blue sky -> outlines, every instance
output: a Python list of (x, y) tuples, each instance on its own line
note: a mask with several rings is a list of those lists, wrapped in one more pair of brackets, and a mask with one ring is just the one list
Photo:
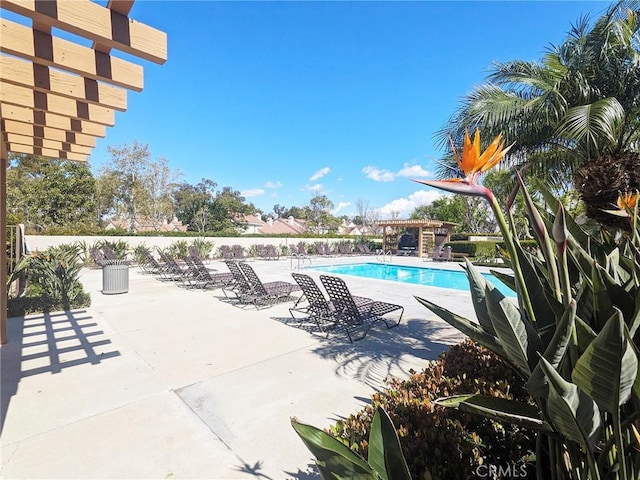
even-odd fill
[(205, 178), (240, 191), (259, 208), (268, 213), (274, 204), (304, 206), (317, 193), (326, 194), (336, 207), (335, 214), (356, 214), (355, 201), (362, 200), (389, 218), (393, 210), (406, 217), (416, 206), (432, 201), (439, 193), (412, 182), (408, 178), (428, 177), (434, 169), (434, 161), (445, 153), (437, 148), (433, 134), (444, 125), (464, 95), (484, 80), (492, 61), (540, 60), (549, 44), (558, 44), (581, 15), (588, 14), (593, 21), (605, 10), (609, 2), (455, 2), (158, 2), (137, 0), (130, 16), (168, 33), (168, 61), (161, 66), (145, 62), (145, 87), (142, 93), (129, 92), (127, 112), (116, 112), (116, 126), (108, 129), (106, 139), (99, 139), (89, 161), (95, 172), (109, 158), (106, 145), (121, 145), (135, 141), (148, 144), (154, 157), (165, 157), (172, 169), (182, 171), (182, 180), (194, 184)]

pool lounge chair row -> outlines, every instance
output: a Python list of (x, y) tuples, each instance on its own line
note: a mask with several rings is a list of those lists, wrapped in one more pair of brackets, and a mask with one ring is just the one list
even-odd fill
[[(340, 277), (325, 275), (320, 275), (320, 280), (327, 293), (328, 298), (323, 294), (320, 288), (313, 278), (308, 275), (299, 273), (292, 273), (293, 278), (302, 290), (303, 295), (295, 305), (289, 309), (291, 317), (300, 321), (313, 320), (322, 332), (329, 329), (343, 329), (352, 343), (365, 337), (372, 325), (381, 320), (389, 330), (400, 324), (404, 311), (404, 306), (378, 301), (364, 297), (352, 296), (345, 282)], [(393, 313), (399, 316), (395, 318), (386, 316)], [(296, 317), (296, 313), (305, 315), (302, 317)]]
[[(309, 320), (314, 322), (321, 332), (328, 334), (330, 330), (344, 330), (350, 342), (364, 338), (373, 324), (381, 320), (389, 330), (399, 324), (405, 311), (403, 306), (374, 300), (370, 298), (352, 295), (344, 281), (337, 276), (321, 275), (320, 280), (327, 294), (327, 298), (313, 278), (308, 275), (300, 273), (292, 273), (295, 283), (281, 281), (263, 282), (249, 263), (229, 260), (225, 261), (230, 273), (220, 273), (206, 267), (197, 255), (187, 255), (184, 259), (184, 263), (179, 263), (168, 254), (160, 252), (162, 262), (158, 262), (151, 254), (140, 266), (145, 272), (154, 274), (161, 280), (179, 283), (188, 288), (213, 289), (221, 289), (226, 299), (242, 306), (253, 306), (257, 309), (268, 307), (281, 302), (292, 301), (296, 303), (288, 310), (293, 318), (300, 321)], [(293, 296), (297, 292), (303, 292), (298, 296)], [(390, 318), (388, 314), (396, 314)]]

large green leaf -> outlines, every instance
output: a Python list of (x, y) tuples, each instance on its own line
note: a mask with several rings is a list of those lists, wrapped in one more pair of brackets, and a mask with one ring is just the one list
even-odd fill
[(291, 424), (307, 447), (316, 458), (319, 470), (322, 474), (323, 479), (351, 479), (372, 480), (376, 478), (374, 471), (365, 460), (339, 441), (327, 433), (315, 427), (298, 422), (295, 418), (291, 418)]
[(603, 277), (607, 275), (603, 268), (594, 261), (593, 264), (591, 279), (592, 279), (593, 289), (594, 329), (599, 332), (604, 326), (604, 321), (610, 317), (613, 313), (613, 306)]
[(548, 433), (554, 430), (547, 422), (540, 418), (540, 414), (537, 408), (522, 402), (485, 395), (467, 394), (463, 394), (437, 399), (434, 403), (443, 406), (457, 408), (469, 412), (479, 414), (483, 416), (500, 422), (513, 424), (532, 429)]
[(483, 329), (480, 325), (439, 306), (430, 301), (416, 296), (416, 300), (433, 312), (446, 322), (473, 340), (488, 348), (503, 358), (507, 358), (506, 354), (499, 340), (496, 336), (490, 334)]
[(545, 358), (541, 358), (540, 363), (548, 381), (549, 389), (547, 400), (547, 415), (556, 430), (570, 440), (576, 442), (584, 448), (591, 450), (598, 440), (602, 422), (600, 412), (595, 402), (574, 384), (564, 380)]
[(516, 290), (515, 282), (515, 278), (513, 274), (508, 273), (495, 270), (490, 270), (490, 273), (504, 283), (504, 284), (515, 292)]
[(547, 281), (547, 287), (543, 286), (543, 281), (533, 265), (530, 262), (526, 254), (520, 245), (516, 243), (516, 249), (518, 256), (526, 287), (530, 297), (535, 317), (535, 319), (530, 319), (533, 324), (535, 322), (540, 324), (537, 328), (543, 328), (550, 323), (554, 323), (554, 319), (559, 316), (562, 309), (561, 304), (551, 295), (547, 296), (546, 291), (553, 293), (553, 286)]
[(638, 371), (638, 359), (627, 339), (626, 328), (621, 312), (617, 310), (607, 321), (604, 327), (587, 349), (579, 358), (572, 373), (572, 379), (575, 384), (597, 403), (600, 408), (610, 413), (617, 412), (618, 408), (629, 399)]
[(636, 295), (636, 296), (634, 313), (629, 320), (629, 329), (631, 337), (635, 336), (637, 331), (640, 326), (640, 293)]
[(543, 349), (537, 333), (520, 313), (516, 306), (496, 289), (487, 289), (486, 297), (488, 309), (494, 329), (507, 357), (520, 371), (527, 378), (531, 373), (531, 367), (529, 361), (532, 354), (537, 360), (537, 353)]
[(406, 461), (402, 452), (398, 436), (395, 428), (390, 418), (384, 409), (380, 406), (378, 406), (372, 422), (369, 439), (369, 446), (368, 463), (382, 480), (411, 480), (411, 476)]
[[(550, 342), (546, 348), (543, 357), (557, 370), (564, 356), (571, 338), (575, 323), (576, 306), (576, 302), (572, 300), (558, 323), (554, 334)], [(539, 361), (527, 382), (527, 388), (530, 394), (541, 399), (548, 395), (548, 386), (545, 377)]]
[(465, 266), (463, 267), (468, 278), (470, 286), (470, 291), (477, 319), (483, 329), (490, 334), (495, 336), (495, 331), (488, 312), (486, 303), (485, 292), (488, 287), (488, 283), (475, 266), (465, 257)]

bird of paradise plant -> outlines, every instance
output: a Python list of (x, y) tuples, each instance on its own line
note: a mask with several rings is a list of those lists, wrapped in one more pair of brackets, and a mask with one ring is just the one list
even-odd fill
[[(547, 202), (557, 214), (537, 208), (519, 176), (519, 186), (539, 249), (537, 254), (528, 253), (520, 245), (492, 193), (478, 182), (480, 175), (497, 164), (508, 151), (500, 137), (495, 138), (484, 152), (480, 154), (480, 135), (477, 131), (472, 142), (465, 134), (462, 155), (452, 148), (464, 177), (419, 183), (459, 194), (481, 196), (489, 202), (496, 217), (508, 250), (513, 276), (492, 272), (516, 290), (519, 307), (515, 306), (479, 274), (467, 259), (465, 268), (470, 284), (477, 322), (463, 318), (423, 298), (417, 300), (452, 325), (510, 362), (527, 381), (529, 392), (536, 401), (536, 406), (470, 394), (442, 399), (439, 404), (481, 414), (497, 420), (516, 423), (538, 431), (536, 463), (538, 478), (612, 478), (623, 480), (640, 478), (640, 439), (637, 434), (640, 420), (640, 383), (638, 345), (640, 326), (640, 237), (634, 222), (635, 236), (618, 239), (604, 232), (599, 236), (591, 236), (581, 229), (543, 185), (539, 186)], [(621, 196), (619, 207), (637, 213), (637, 196)]]
[[(524, 378), (535, 405), (473, 394), (439, 399), (438, 404), (479, 414), (501, 422), (509, 422), (537, 431), (536, 472), (538, 479), (640, 480), (640, 363), (638, 346), (640, 342), (640, 229), (635, 221), (633, 236), (615, 236), (604, 230), (596, 235), (584, 231), (543, 184), (537, 184), (549, 208), (541, 209), (536, 205), (518, 175), (519, 192), (523, 197), (538, 250), (535, 254), (523, 249), (515, 235), (511, 216), (506, 220), (492, 192), (479, 182), (482, 174), (499, 163), (509, 149), (499, 135), (481, 154), (480, 133), (476, 132), (472, 141), (466, 133), (461, 154), (452, 149), (463, 177), (421, 183), (450, 192), (483, 197), (488, 201), (498, 221), (508, 252), (506, 259), (514, 274), (491, 272), (517, 292), (518, 306), (503, 295), (466, 259), (463, 267), (468, 277), (476, 320), (464, 318), (424, 298), (416, 297), (419, 302), (457, 329), (502, 357)], [(328, 443), (323, 449), (312, 448), (323, 468), (322, 478), (349, 478), (354, 469), (333, 447), (324, 434), (318, 436)], [(625, 210), (633, 204), (633, 214), (637, 217), (637, 198), (624, 196)]]

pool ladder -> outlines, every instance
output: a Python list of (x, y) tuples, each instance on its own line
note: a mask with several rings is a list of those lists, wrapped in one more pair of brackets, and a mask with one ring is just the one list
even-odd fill
[(392, 252), (390, 250), (386, 252), (384, 250), (380, 249), (377, 253), (377, 259), (378, 261), (383, 263), (387, 262), (391, 263)]

